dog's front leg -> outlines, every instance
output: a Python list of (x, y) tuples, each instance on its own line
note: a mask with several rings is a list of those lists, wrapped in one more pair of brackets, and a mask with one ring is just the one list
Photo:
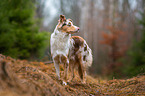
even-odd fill
[(68, 66), (69, 68), (68, 64), (69, 66), (68, 59), (67, 61), (64, 65), (64, 79), (67, 80), (68, 70)]
[(67, 83), (67, 78), (69, 65), (69, 61), (67, 57), (62, 55), (61, 58), (61, 62), (65, 63), (64, 64), (64, 79), (63, 84), (66, 85), (67, 85), (66, 81)]
[(54, 64), (56, 72), (57, 75), (59, 80), (60, 80), (60, 75), (59, 62), (60, 64), (59, 57), (61, 56), (57, 55), (56, 58), (55, 56), (53, 62), (54, 60)]
[(67, 85), (67, 81), (68, 71), (68, 66), (69, 68), (68, 64), (70, 63), (67, 62), (65, 63), (64, 64), (64, 78), (63, 85)]
[(60, 79), (60, 73), (59, 64), (54, 62), (55, 70), (56, 68), (56, 73), (58, 77), (59, 81)]

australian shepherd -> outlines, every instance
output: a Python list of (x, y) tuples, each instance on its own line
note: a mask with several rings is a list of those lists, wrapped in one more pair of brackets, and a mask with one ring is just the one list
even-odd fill
[(65, 84), (66, 86), (68, 72), (68, 68), (70, 69), (71, 73), (71, 77), (68, 81), (72, 80), (74, 77), (74, 69), (77, 68), (78, 70), (79, 75), (83, 84), (84, 83), (86, 82), (85, 76), (86, 78), (86, 69), (92, 65), (92, 52), (88, 45), (84, 39), (78, 36), (72, 36), (70, 35), (79, 32), (79, 27), (75, 26), (72, 21), (71, 19), (66, 19), (64, 15), (60, 15), (60, 17), (58, 21), (58, 23), (54, 31), (51, 35), (50, 44), (51, 42), (51, 53), (54, 64), (56, 71), (56, 73), (58, 77), (59, 80), (60, 78), (60, 73), (59, 64), (62, 63), (64, 64), (64, 73), (63, 84)]

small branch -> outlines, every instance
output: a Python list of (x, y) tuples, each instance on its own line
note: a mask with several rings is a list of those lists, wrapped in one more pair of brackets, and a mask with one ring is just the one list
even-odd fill
[(44, 62), (44, 64), (49, 64), (54, 62), (52, 61), (46, 61), (48, 62)]

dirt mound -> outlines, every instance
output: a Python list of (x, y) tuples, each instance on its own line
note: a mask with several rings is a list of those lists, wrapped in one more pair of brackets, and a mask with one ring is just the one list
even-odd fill
[[(0, 96), (54, 96), (52, 95), (61, 96), (70, 96), (70, 95), (74, 96), (79, 96), (98, 95), (96, 96), (103, 95), (145, 95), (145, 76), (140, 76), (125, 80), (115, 80), (117, 79), (107, 81), (107, 80), (96, 79), (90, 76), (87, 76), (87, 83), (85, 84), (81, 84), (81, 82), (77, 74), (74, 80), (67, 85), (66, 86), (62, 85), (60, 81), (56, 78), (55, 69), (53, 64), (47, 64), (47, 65), (42, 62), (30, 62), (26, 60), (17, 60), (10, 57), (5, 57), (4, 55), (0, 55)], [(60, 67), (61, 71), (61, 76), (63, 73), (63, 69), (62, 64)]]

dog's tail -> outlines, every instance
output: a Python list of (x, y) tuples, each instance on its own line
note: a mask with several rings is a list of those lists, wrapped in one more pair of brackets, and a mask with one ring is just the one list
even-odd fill
[(91, 67), (92, 66), (93, 58), (91, 48), (89, 51), (89, 55), (87, 57), (86, 62), (86, 66)]
[(87, 46), (87, 51), (86, 52), (84, 51), (86, 57), (85, 58), (85, 63), (84, 63), (86, 67), (91, 67), (92, 65), (93, 59), (92, 50), (91, 50), (86, 42), (83, 43)]

